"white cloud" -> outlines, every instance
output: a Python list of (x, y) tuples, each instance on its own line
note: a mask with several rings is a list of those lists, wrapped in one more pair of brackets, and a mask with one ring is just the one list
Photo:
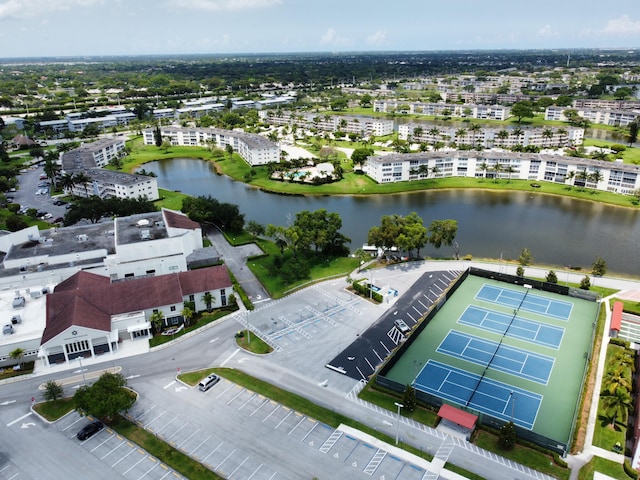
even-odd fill
[(183, 8), (189, 8), (207, 11), (240, 10), (256, 8), (272, 7), (281, 4), (283, 0), (169, 0), (168, 3), (171, 6)]
[(553, 38), (558, 36), (558, 33), (553, 31), (550, 25), (546, 24), (536, 32), (538, 37), (549, 38)]
[(342, 37), (338, 34), (336, 30), (332, 28), (328, 28), (325, 34), (321, 35), (321, 43), (326, 44), (333, 46), (346, 46), (351, 45), (352, 41), (347, 37)]
[(379, 31), (381, 30), (377, 31), (373, 34), (368, 36), (366, 39), (367, 44), (375, 46), (381, 46), (385, 44), (387, 39), (387, 35), (385, 31)]
[(53, 11), (67, 10), (78, 7), (88, 7), (98, 4), (103, 4), (104, 0), (0, 0), (0, 19), (7, 18), (22, 18), (38, 16)]
[(630, 36), (640, 35), (640, 21), (634, 21), (626, 14), (625, 14), (617, 18), (608, 20), (605, 26), (600, 32), (607, 35)]

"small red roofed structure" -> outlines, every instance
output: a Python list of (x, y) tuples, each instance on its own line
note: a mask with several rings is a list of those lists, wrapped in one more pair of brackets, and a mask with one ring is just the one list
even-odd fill
[(447, 404), (443, 404), (440, 408), (437, 415), (442, 418), (450, 421), (456, 424), (466, 428), (473, 431), (478, 418), (477, 416)]
[(621, 327), (623, 308), (623, 302), (616, 301), (613, 305), (613, 310), (611, 319), (610, 334), (611, 337), (617, 337), (620, 331)]

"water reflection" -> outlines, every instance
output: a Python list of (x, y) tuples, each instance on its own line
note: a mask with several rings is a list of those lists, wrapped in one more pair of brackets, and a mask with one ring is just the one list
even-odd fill
[[(173, 159), (147, 163), (144, 168), (157, 174), (160, 187), (195, 195), (210, 195), (221, 201), (239, 205), (247, 220), (283, 225), (289, 224), (298, 211), (321, 209), (339, 213), (343, 221), (343, 233), (352, 239), (352, 250), (366, 242), (368, 229), (379, 223), (381, 215), (419, 213), (427, 226), (432, 220), (453, 218), (460, 223), (457, 238), (461, 253), (481, 257), (516, 259), (522, 247), (529, 247), (538, 263), (590, 267), (597, 256), (602, 256), (607, 262), (610, 271), (633, 274), (639, 273), (638, 248), (636, 241), (640, 236), (640, 214), (636, 209), (613, 207), (591, 202), (528, 192), (499, 192), (484, 190), (454, 190), (428, 191), (390, 195), (354, 196), (293, 196), (270, 194), (216, 174), (212, 165), (201, 160), (185, 159)], [(438, 251), (428, 246), (422, 253), (434, 257), (452, 256), (452, 249), (444, 247)]]

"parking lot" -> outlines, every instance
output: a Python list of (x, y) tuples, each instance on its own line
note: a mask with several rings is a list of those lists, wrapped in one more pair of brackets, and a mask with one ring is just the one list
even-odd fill
[[(130, 419), (173, 446), (202, 463), (225, 478), (261, 480), (309, 478), (314, 477), (340, 479), (369, 478), (390, 478), (419, 479), (427, 472), (425, 468), (408, 461), (389, 449), (382, 448), (347, 431), (333, 428), (254, 392), (223, 379), (206, 393), (194, 387), (180, 392), (183, 401), (174, 404), (164, 403), (160, 405), (140, 399), (128, 414)], [(194, 417), (183, 407), (185, 403), (206, 414)], [(258, 448), (249, 440), (255, 437), (269, 439)], [(92, 448), (104, 455), (110, 453), (96, 441)], [(134, 456), (141, 462), (142, 453)], [(102, 432), (95, 437), (105, 437)], [(108, 446), (113, 450), (118, 444)]]
[(55, 205), (56, 199), (51, 197), (51, 193), (48, 180), (44, 179), (44, 171), (43, 167), (34, 167), (22, 171), (18, 177), (19, 187), (17, 191), (10, 194), (13, 198), (12, 203), (18, 203), (24, 213), (28, 208), (32, 208), (46, 216), (45, 220), (51, 222), (56, 219), (63, 217), (67, 211), (65, 204)]
[(137, 446), (107, 427), (86, 440), (82, 441), (76, 438), (77, 432), (90, 421), (75, 411), (60, 420), (55, 424), (60, 433), (78, 444), (78, 447), (84, 449), (103, 463), (105, 469), (112, 470), (114, 475), (118, 475), (125, 479), (138, 480), (158, 480), (172, 478), (185, 478), (180, 475)]

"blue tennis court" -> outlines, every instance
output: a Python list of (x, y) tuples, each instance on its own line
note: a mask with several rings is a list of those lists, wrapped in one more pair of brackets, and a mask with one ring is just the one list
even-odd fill
[(414, 388), (450, 401), (458, 405), (507, 421), (513, 420), (514, 424), (531, 430), (534, 426), (543, 396), (538, 394), (493, 380), (429, 359), (414, 382)]
[(500, 371), (545, 385), (547, 384), (555, 359), (551, 357), (530, 352), (493, 341), (484, 339), (451, 329), (435, 351), (483, 366), (489, 365), (489, 369)]
[(470, 305), (462, 314), (458, 320), (457, 323), (476, 327), (510, 337), (528, 341), (540, 345), (556, 349), (558, 349), (562, 340), (565, 330), (564, 328), (554, 326), (545, 324), (535, 321), (501, 313)]
[[(490, 302), (514, 308), (520, 307), (520, 309), (526, 311), (543, 315), (565, 321), (569, 320), (573, 306), (572, 303), (557, 300), (553, 300), (524, 291), (508, 289), (485, 284), (476, 295), (476, 299)], [(526, 294), (525, 300), (523, 300)]]

